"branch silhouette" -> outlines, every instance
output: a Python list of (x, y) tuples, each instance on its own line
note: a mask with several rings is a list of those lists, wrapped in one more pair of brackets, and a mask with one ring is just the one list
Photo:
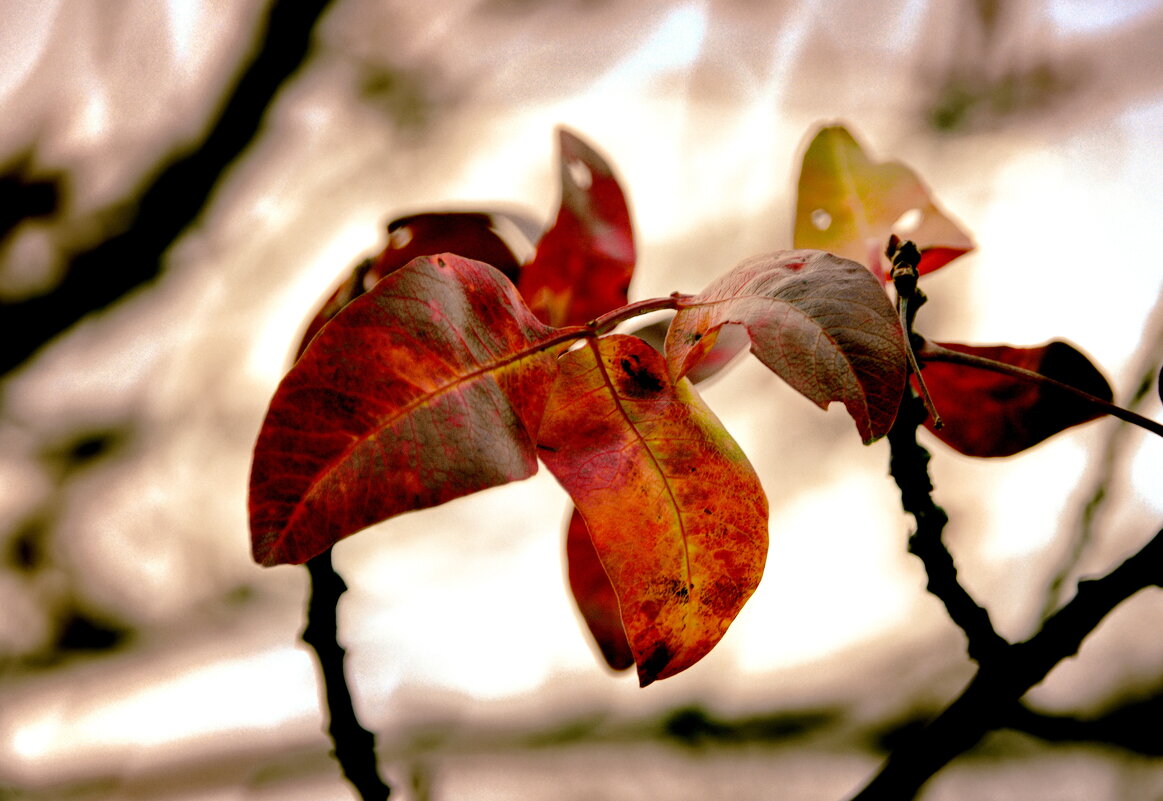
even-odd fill
[(198, 148), (166, 165), (137, 199), (127, 226), (91, 249), (73, 255), (64, 279), (49, 293), (0, 306), (0, 339), (7, 344), (0, 354), (0, 374), (9, 372), (89, 313), (108, 306), (132, 290), (158, 277), (164, 252), (202, 212), (221, 175), (257, 136), (264, 115), (281, 86), (303, 65), (309, 54), (311, 32), (332, 0), (277, 0), (268, 11), (265, 34), (256, 52)]

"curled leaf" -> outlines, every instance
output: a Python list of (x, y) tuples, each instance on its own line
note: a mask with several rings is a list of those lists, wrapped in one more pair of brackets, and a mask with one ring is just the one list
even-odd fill
[(572, 512), (567, 532), (566, 549), (568, 578), (572, 595), (578, 608), (607, 664), (614, 670), (624, 670), (634, 665), (634, 658), (621, 621), (617, 597), (591, 540), (588, 528), (580, 512), (575, 508)]
[(720, 639), (760, 580), (767, 551), (767, 502), (756, 475), (743, 453), (686, 380), (671, 384), (661, 354), (634, 336), (610, 335), (563, 355), (538, 436), (539, 455), (572, 498), (589, 530), (591, 542), (617, 596), (622, 624), (643, 686), (682, 671), (702, 658)]
[(793, 239), (795, 247), (825, 250), (863, 264), (883, 281), (892, 267), (883, 252), (891, 234), (914, 241), (922, 252), (918, 273), (927, 274), (974, 248), (971, 240), (938, 206), (925, 186), (911, 169), (898, 162), (873, 162), (849, 132), (843, 126), (830, 126), (819, 130), (805, 152), (798, 184), (796, 213)]
[[(942, 428), (936, 430), (928, 420), (925, 426), (941, 440), (963, 454), (981, 457), (1010, 456), (1033, 446), (1062, 430), (1101, 417), (1103, 412), (1074, 395), (1053, 387), (963, 364), (925, 360), (922, 369), (933, 402), (944, 423)], [(952, 343), (936, 343), (947, 349), (982, 357), (1030, 370), (1073, 386), (1103, 400), (1112, 400), (1112, 390), (1105, 377), (1085, 355), (1067, 342), (1053, 341), (1037, 347), (977, 346)]]
[(413, 215), (393, 220), (388, 226), (388, 243), (380, 254), (357, 265), (345, 281), (322, 304), (302, 337), (296, 357), (300, 356), (322, 326), (339, 312), (345, 305), (372, 288), (379, 280), (418, 257), (443, 253), (450, 253), (487, 263), (504, 273), (510, 280), (516, 281), (520, 267), (518, 258), (503, 234), (503, 227), (521, 228), (525, 221), (514, 215), (479, 212), (434, 212)]
[(667, 365), (673, 380), (683, 377), (718, 347), (723, 328), (729, 324), (741, 325), (749, 335), (752, 353), (797, 390), (824, 409), (832, 401), (841, 401), (853, 418), (864, 442), (870, 442), (888, 433), (899, 407), (907, 373), (907, 356), (900, 322), (880, 284), (860, 264), (822, 251), (790, 250), (749, 258), (698, 294), (682, 301), (666, 338)]
[(555, 326), (583, 324), (612, 309), (625, 305), (635, 262), (635, 250), (630, 214), (623, 192), (612, 169), (597, 152), (577, 136), (559, 128), (560, 152), (561, 203), (555, 222), (538, 243), (534, 257), (522, 270), (518, 286), (532, 309), (542, 319)]
[(255, 446), (250, 483), (249, 512), (254, 559), (266, 565), (303, 562), (355, 531), (403, 512), (432, 506), (486, 488), (527, 477), (537, 470), (534, 438), (556, 369), (556, 356), (537, 347), (552, 331), (530, 313), (510, 281), (486, 264), (446, 254), (416, 259), (346, 306), (316, 337), (277, 388)]

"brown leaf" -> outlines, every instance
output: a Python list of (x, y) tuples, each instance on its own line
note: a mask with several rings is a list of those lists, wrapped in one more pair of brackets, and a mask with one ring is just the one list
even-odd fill
[(684, 376), (717, 348), (724, 325), (733, 324), (745, 327), (755, 356), (793, 387), (824, 409), (832, 401), (843, 402), (866, 444), (887, 433), (899, 408), (907, 373), (907, 358), (901, 325), (880, 284), (860, 264), (822, 251), (790, 250), (747, 259), (696, 296), (682, 300), (666, 340), (667, 363), (673, 379)]

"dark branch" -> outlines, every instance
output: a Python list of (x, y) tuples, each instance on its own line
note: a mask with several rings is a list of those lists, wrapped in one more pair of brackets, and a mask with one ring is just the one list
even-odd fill
[(306, 563), (311, 579), (311, 592), (308, 604), (307, 623), (302, 638), (316, 653), (324, 682), (326, 707), (330, 714), (328, 730), (334, 745), (334, 754), (345, 776), (365, 801), (380, 801), (389, 797), (390, 789), (379, 776), (376, 759), (374, 735), (362, 727), (355, 713), (344, 670), (345, 651), (338, 642), (337, 608), (340, 597), (347, 588), (341, 577), (333, 569), (330, 548)]
[(198, 149), (174, 161), (157, 175), (140, 197), (125, 228), (90, 250), (74, 255), (64, 280), (48, 294), (0, 306), (0, 341), (6, 343), (0, 354), (0, 375), (18, 366), (45, 344), (91, 312), (103, 308), (159, 275), (162, 254), (201, 212), (223, 171), (243, 152), (257, 134), (264, 114), (280, 87), (306, 61), (312, 30), (331, 0), (276, 0), (269, 12), (264, 40)]
[(1083, 641), (1114, 608), (1145, 587), (1163, 585), (1163, 531), (1159, 532), (1146, 546), (1102, 579), (1080, 582), (1076, 596), (1049, 619), (1038, 633), (1025, 642), (1009, 646), (985, 662), (961, 696), (933, 721), (890, 755), (880, 773), (852, 800), (889, 799), (912, 799), (928, 779), (955, 757), (976, 745), (988, 732), (1020, 717), (1019, 699), (1029, 690), (1044, 679), (1057, 663), (1077, 653)]
[(955, 564), (942, 539), (943, 531), (948, 519), (944, 510), (932, 500), (933, 487), (928, 471), (930, 453), (916, 441), (917, 428), (927, 413), (917, 396), (910, 394), (905, 400), (894, 424), (887, 437), (890, 444), (890, 471), (900, 490), (904, 510), (913, 515), (917, 526), (909, 541), (909, 550), (924, 562), (928, 579), (927, 590), (942, 601), (952, 621), (964, 631), (968, 640), (968, 655), (980, 664), (992, 658), (1009, 644), (993, 627), (987, 611), (977, 603), (959, 583)]
[(1098, 717), (1082, 718), (1064, 715), (1052, 715), (1032, 710), (1022, 704), (1004, 723), (1007, 728), (1034, 736), (1048, 742), (1113, 744), (1135, 753), (1153, 757), (1163, 756), (1163, 733), (1158, 724), (1163, 711), (1163, 695), (1155, 696), (1129, 703)]

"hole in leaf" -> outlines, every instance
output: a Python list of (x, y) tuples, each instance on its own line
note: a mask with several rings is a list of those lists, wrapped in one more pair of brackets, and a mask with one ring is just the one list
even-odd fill
[(405, 248), (413, 240), (413, 233), (410, 226), (404, 225), (390, 232), (388, 246), (392, 249), (399, 250)]
[(584, 162), (579, 159), (572, 159), (567, 164), (567, 171), (570, 178), (576, 186), (583, 190), (588, 190), (592, 185), (593, 179), (592, 174), (589, 168)]
[(916, 231), (920, 226), (924, 218), (924, 214), (922, 210), (918, 208), (913, 208), (906, 211), (899, 216), (892, 226), (893, 231), (903, 235), (907, 235)]
[(832, 217), (825, 209), (817, 209), (811, 212), (810, 217), (811, 222), (814, 227), (821, 231), (826, 231), (830, 226), (832, 222)]

